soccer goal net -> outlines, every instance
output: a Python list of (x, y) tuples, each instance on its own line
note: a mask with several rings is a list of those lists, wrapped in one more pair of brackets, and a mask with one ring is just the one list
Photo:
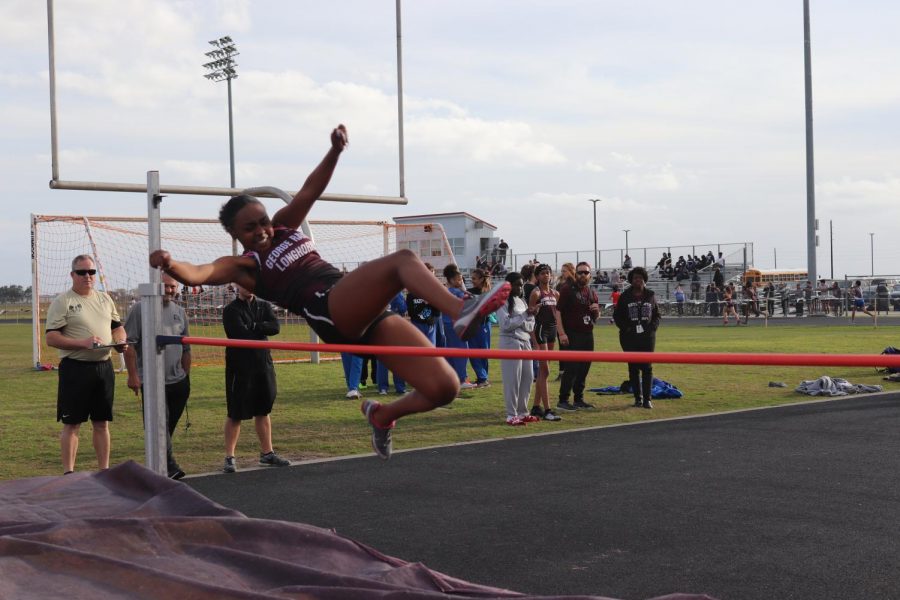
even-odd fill
[[(132, 305), (140, 301), (138, 285), (149, 280), (147, 218), (32, 215), (31, 231), (32, 245), (33, 364), (38, 367), (58, 361), (57, 353), (45, 345), (44, 332), (47, 308), (54, 297), (71, 287), (71, 261), (75, 256), (83, 254), (92, 256), (98, 269), (97, 288), (108, 292), (116, 303), (123, 322)], [(309, 221), (319, 254), (340, 269), (349, 272), (363, 263), (400, 249), (410, 249), (439, 269), (455, 260), (446, 236), (440, 224), (394, 224), (377, 221)], [(161, 246), (181, 260), (193, 263), (206, 263), (236, 251), (230, 237), (215, 219), (161, 219)], [(192, 336), (225, 337), (221, 322), (222, 308), (236, 297), (230, 286), (183, 287), (176, 299), (187, 311)], [(285, 341), (309, 341), (311, 333), (304, 320), (276, 306), (282, 329), (278, 339)], [(192, 362), (196, 365), (224, 365), (224, 349), (198, 345), (192, 349)], [(273, 350), (273, 358), (277, 361), (309, 360), (309, 354)]]

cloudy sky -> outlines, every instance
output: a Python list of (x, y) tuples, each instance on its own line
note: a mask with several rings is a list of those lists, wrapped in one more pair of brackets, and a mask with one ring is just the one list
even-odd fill
[[(597, 207), (599, 248), (621, 248), (628, 228), (630, 247), (753, 242), (758, 267), (806, 267), (806, 212), (802, 0), (679, 0), (406, 0), (403, 17), (407, 207), (322, 202), (311, 218), (378, 219), (432, 212), (467, 211), (494, 224), (517, 253), (592, 249), (592, 198), (604, 199)], [(340, 121), (347, 124), (352, 139), (329, 189), (330, 193), (398, 195), (395, 16), (393, 0), (218, 0), (55, 0), (61, 179), (142, 183), (148, 170), (159, 170), (162, 183), (227, 187), (229, 181), (226, 86), (203, 79), (207, 41), (228, 34), (239, 44), (239, 78), (234, 83), (237, 186), (273, 185), (295, 190), (327, 148), (329, 130)], [(883, 0), (811, 0), (817, 215), (821, 223), (818, 274), (830, 277), (829, 220), (834, 226), (834, 275), (865, 274), (870, 270), (870, 232), (874, 234), (875, 273), (900, 273), (900, 38), (900, 4)], [(36, 0), (5, 0), (0, 3), (0, 167), (7, 192), (0, 227), (6, 241), (0, 249), (5, 268), (0, 284), (30, 282), (29, 213), (145, 216), (146, 195), (51, 190), (46, 3)], [(180, 196), (167, 199), (162, 208), (168, 216), (214, 217), (221, 198)]]

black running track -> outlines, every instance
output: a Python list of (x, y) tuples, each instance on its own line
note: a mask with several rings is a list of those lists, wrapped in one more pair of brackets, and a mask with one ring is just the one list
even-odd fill
[[(633, 599), (679, 592), (705, 593), (721, 599), (900, 598), (900, 394), (888, 393), (736, 413), (576, 431), (400, 453), (385, 464), (374, 456), (187, 479), (188, 484), (213, 500), (253, 517), (296, 521), (329, 528), (387, 553), (469, 581), (535, 594), (591, 594)], [(402, 423), (396, 432), (395, 445), (402, 447)]]

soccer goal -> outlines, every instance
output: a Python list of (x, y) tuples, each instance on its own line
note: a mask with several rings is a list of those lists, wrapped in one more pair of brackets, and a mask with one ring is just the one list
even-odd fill
[[(148, 218), (31, 215), (32, 264), (33, 363), (36, 367), (56, 361), (56, 353), (46, 346), (44, 335), (47, 308), (54, 297), (71, 287), (71, 261), (76, 255), (85, 254), (93, 257), (98, 269), (97, 287), (112, 295), (123, 320), (134, 303), (139, 302), (138, 285), (146, 281), (148, 269)], [(443, 228), (438, 224), (396, 224), (379, 221), (309, 221), (319, 253), (338, 268), (348, 272), (365, 262), (400, 249), (409, 249), (439, 269), (455, 260)], [(217, 221), (210, 219), (170, 218), (161, 220), (161, 245), (180, 259), (193, 263), (205, 263), (234, 252), (232, 240)], [(184, 307), (188, 316), (192, 335), (207, 337), (226, 337), (221, 322), (222, 308), (236, 297), (229, 286), (183, 287), (176, 300)], [(275, 311), (282, 326), (279, 341), (309, 341), (311, 332), (303, 319), (279, 308)], [(212, 347), (192, 348), (193, 365), (224, 365), (224, 349)], [(275, 350), (272, 359), (283, 362), (309, 359), (309, 355)]]

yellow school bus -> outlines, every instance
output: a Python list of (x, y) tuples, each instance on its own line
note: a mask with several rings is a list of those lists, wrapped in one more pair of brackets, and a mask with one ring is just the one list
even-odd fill
[(764, 286), (767, 282), (782, 283), (794, 283), (800, 281), (805, 281), (809, 278), (807, 270), (787, 269), (765, 270), (757, 269), (750, 267), (742, 276), (742, 282), (745, 283), (752, 280), (759, 286)]

